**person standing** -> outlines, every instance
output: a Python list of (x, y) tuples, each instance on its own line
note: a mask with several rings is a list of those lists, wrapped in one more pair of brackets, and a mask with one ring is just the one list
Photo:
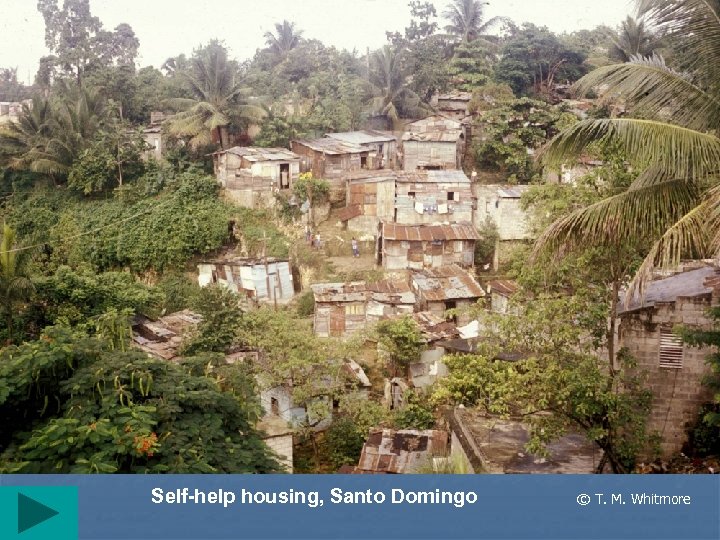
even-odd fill
[(359, 250), (358, 243), (355, 237), (353, 237), (351, 241), (351, 244), (353, 255), (355, 258), (359, 257)]

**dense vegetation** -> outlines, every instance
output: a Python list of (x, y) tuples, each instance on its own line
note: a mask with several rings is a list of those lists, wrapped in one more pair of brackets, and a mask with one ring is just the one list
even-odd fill
[[(670, 267), (684, 257), (713, 256), (720, 249), (718, 59), (720, 40), (718, 1), (638, 0), (638, 19), (628, 17), (617, 30), (601, 27), (564, 34), (502, 18), (487, 19), (480, 0), (452, 0), (441, 14), (430, 1), (410, 0), (408, 27), (387, 33), (387, 45), (363, 55), (306, 38), (292, 21), (279, 22), (250, 60), (234, 59), (219, 39), (167, 59), (160, 69), (137, 66), (139, 41), (127, 23), (109, 30), (91, 13), (89, 0), (38, 0), (50, 54), (42, 59), (32, 86), (21, 84), (14, 69), (0, 68), (0, 101), (25, 100), (18, 122), (0, 125), (0, 212), (4, 221), (0, 250), (0, 472), (272, 472), (278, 467), (254, 427), (261, 414), (257, 389), (289, 383), (295, 404), (308, 410), (297, 431), (310, 450), (307, 471), (355, 463), (368, 430), (376, 425), (423, 429), (436, 425), (438, 406), (464, 404), (496, 414), (526, 416), (532, 428), (529, 449), (542, 454), (548, 443), (570, 430), (581, 431), (605, 452), (597, 470), (630, 471), (653, 437), (644, 430), (651, 399), (631, 358), (613, 348), (620, 288), (642, 289), (656, 267)], [(308, 325), (312, 297), (303, 296), (297, 307), (241, 311), (236, 297), (214, 286), (200, 290), (187, 275), (198, 261), (230, 247), (250, 256), (292, 257), (298, 265), (318, 270), (324, 263), (297, 239), (298, 202), (326, 203), (329, 184), (305, 175), (276, 212), (241, 209), (221, 198), (208, 155), (236, 144), (287, 147), (293, 138), (371, 127), (402, 128), (403, 122), (436, 113), (433, 97), (448, 90), (470, 91), (473, 137), (463, 164), (466, 172), (509, 183), (534, 184), (524, 197), (538, 243), (517, 249), (508, 272), (521, 286), (518, 317), (485, 321), (487, 340), (477, 353), (448, 359), (449, 376), (430, 395), (408, 394), (402, 409), (390, 412), (376, 400), (360, 400), (342, 364), (361, 355), (359, 341), (319, 340)], [(204, 317), (176, 363), (151, 359), (129, 347), (130, 321), (139, 314), (151, 317), (190, 307)], [(426, 346), (412, 319), (384, 322), (363, 338), (379, 346), (381, 376), (402, 374)], [(161, 164), (148, 157), (142, 133), (154, 110), (164, 112), (165, 157)], [(604, 163), (571, 186), (548, 182), (549, 174), (588, 155)], [(693, 440), (708, 451), (718, 451), (718, 400), (705, 409)], [(596, 107), (578, 116), (565, 101), (573, 82), (581, 94), (599, 96)], [(222, 354), (237, 348), (261, 349), (262, 363), (226, 365)], [(476, 262), (490, 263), (498, 231), (487, 224)], [(685, 332), (691, 344), (718, 345), (716, 332)], [(521, 350), (523, 359), (510, 365), (495, 360), (500, 351)], [(316, 431), (334, 409), (333, 421), (323, 437)]]

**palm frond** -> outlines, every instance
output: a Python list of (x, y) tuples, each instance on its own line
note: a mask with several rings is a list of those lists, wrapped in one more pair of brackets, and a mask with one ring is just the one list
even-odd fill
[(570, 250), (591, 245), (615, 245), (629, 238), (646, 239), (656, 238), (695, 207), (698, 203), (701, 191), (694, 182), (674, 179), (637, 187), (578, 210), (556, 221), (540, 236), (535, 245), (532, 258), (536, 259), (540, 252), (547, 249), (558, 251), (562, 249)]
[(691, 81), (690, 76), (675, 71), (668, 67), (660, 56), (655, 55), (647, 58), (633, 58), (628, 62), (598, 68), (586, 75), (576, 83), (576, 89), (584, 94), (595, 88), (604, 87), (603, 98), (623, 97), (634, 107), (642, 110), (643, 114), (695, 130), (715, 129), (720, 123), (720, 99)]
[(677, 39), (673, 42), (674, 53), (681, 68), (693, 73), (702, 74), (704, 85), (718, 89), (720, 85), (720, 28), (720, 4), (715, 0), (637, 0), (638, 12), (650, 23), (666, 36)]
[(659, 121), (629, 118), (618, 118), (614, 119), (583, 120), (561, 132), (542, 149), (540, 156), (549, 166), (558, 167), (581, 154), (589, 144), (599, 141), (617, 141), (623, 146), (626, 153), (636, 163), (659, 166), (671, 176), (679, 178), (700, 178), (716, 174), (720, 168), (720, 140), (717, 136)]
[(707, 193), (704, 200), (684, 215), (671, 226), (654, 245), (642, 263), (629, 285), (624, 301), (627, 307), (637, 297), (643, 298), (647, 285), (653, 278), (656, 269), (672, 269), (677, 268), (683, 258), (694, 258), (717, 257), (720, 246), (720, 185)]

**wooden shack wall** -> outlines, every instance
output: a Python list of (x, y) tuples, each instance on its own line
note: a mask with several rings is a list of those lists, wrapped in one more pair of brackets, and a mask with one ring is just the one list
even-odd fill
[(443, 169), (457, 169), (459, 152), (457, 142), (413, 141), (404, 141), (403, 146), (403, 170), (412, 171), (431, 166)]
[[(450, 222), (471, 222), (473, 218), (473, 198), (470, 182), (465, 183), (405, 182), (397, 182), (395, 207), (397, 211), (395, 220), (397, 223), (414, 225)], [(438, 211), (420, 213), (416, 208), (416, 203), (437, 207)], [(448, 200), (448, 193), (454, 193), (454, 200)]]
[(383, 239), (382, 266), (387, 270), (436, 268), (455, 263), (464, 267), (471, 267), (474, 262), (474, 256), (475, 240), (434, 241), (404, 241)]

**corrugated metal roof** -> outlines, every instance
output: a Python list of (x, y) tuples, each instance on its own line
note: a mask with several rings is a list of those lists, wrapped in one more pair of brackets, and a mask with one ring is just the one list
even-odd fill
[(377, 170), (364, 169), (366, 170), (350, 171), (343, 173), (343, 178), (352, 184), (375, 183), (390, 181), (395, 182), (397, 174), (394, 170), (383, 169)]
[(383, 223), (382, 233), (384, 240), (409, 241), (441, 241), (464, 240), (480, 240), (480, 236), (472, 224), (468, 222), (445, 225), (401, 225), (390, 223)]
[(442, 94), (438, 95), (438, 101), (445, 100), (453, 100), (470, 101), (472, 97), (472, 93), (458, 90), (454, 90), (447, 93)]
[(363, 302), (371, 299), (381, 303), (388, 303), (415, 304), (415, 296), (407, 282), (395, 280), (383, 280), (375, 283), (367, 283), (363, 281), (358, 281), (342, 283), (324, 283), (311, 285), (316, 303), (330, 303)]
[(332, 155), (338, 155), (360, 153), (368, 153), (369, 149), (358, 145), (331, 138), (327, 137), (326, 138), (316, 139), (300, 139), (292, 141), (293, 142), (307, 147), (314, 151), (321, 152)]
[(139, 318), (132, 326), (133, 335), (132, 340), (135, 347), (157, 358), (168, 360), (173, 360), (177, 358), (184, 338), (202, 319), (200, 315), (189, 310), (185, 310), (170, 314), (153, 321), (144, 317)]
[(360, 131), (333, 133), (327, 133), (326, 136), (334, 139), (353, 144), (360, 145), (367, 144), (388, 142), (396, 140), (394, 135), (374, 130), (360, 130)]
[(337, 214), (338, 220), (342, 222), (347, 221), (355, 217), (361, 216), (363, 212), (360, 205), (352, 205), (341, 209)]
[(230, 266), (252, 266), (263, 265), (267, 262), (268, 264), (279, 263), (289, 263), (289, 259), (282, 259), (270, 257), (265, 259), (259, 258), (246, 258), (228, 254), (215, 259), (204, 260), (199, 262), (199, 264), (213, 264), (215, 265), (220, 264)]
[(511, 296), (517, 291), (518, 287), (517, 283), (511, 280), (495, 280), (488, 282), (488, 292), (494, 292), (506, 296)]
[(455, 324), (440, 317), (434, 313), (430, 312), (413, 313), (413, 318), (420, 328), (423, 337), (427, 343), (434, 343), (441, 340), (449, 340), (458, 338), (460, 334), (458, 329)]
[(527, 190), (529, 186), (513, 186), (511, 187), (502, 187), (498, 188), (497, 193), (500, 198), (521, 198), (523, 192)]
[(652, 281), (647, 286), (643, 301), (636, 295), (626, 308), (622, 302), (619, 308), (619, 313), (627, 312), (652, 307), (657, 303), (675, 302), (678, 297), (693, 297), (712, 293), (714, 287), (718, 285), (718, 279), (720, 275), (720, 269), (713, 266), (707, 266), (702, 268), (686, 271), (667, 278)]
[(301, 157), (287, 149), (281, 148), (244, 147), (237, 146), (226, 150), (213, 153), (213, 155), (228, 153), (242, 157), (251, 162), (274, 161), (291, 161), (300, 160)]
[(440, 430), (402, 430), (379, 429), (371, 431), (364, 445), (358, 465), (354, 472), (359, 473), (392, 474), (400, 474), (417, 473), (420, 467), (425, 466), (428, 459), (435, 455), (443, 455), (447, 453), (448, 439), (448, 433)]
[(405, 133), (402, 138), (403, 141), (432, 142), (439, 142), (456, 143), (460, 138), (462, 134), (462, 130), (452, 130), (450, 131), (433, 131), (420, 133), (416, 132)]
[(455, 264), (446, 266), (415, 271), (410, 275), (415, 287), (419, 294), (425, 301), (432, 302), (461, 299), (474, 299), (484, 297), (485, 293), (480, 284), (467, 272)]

